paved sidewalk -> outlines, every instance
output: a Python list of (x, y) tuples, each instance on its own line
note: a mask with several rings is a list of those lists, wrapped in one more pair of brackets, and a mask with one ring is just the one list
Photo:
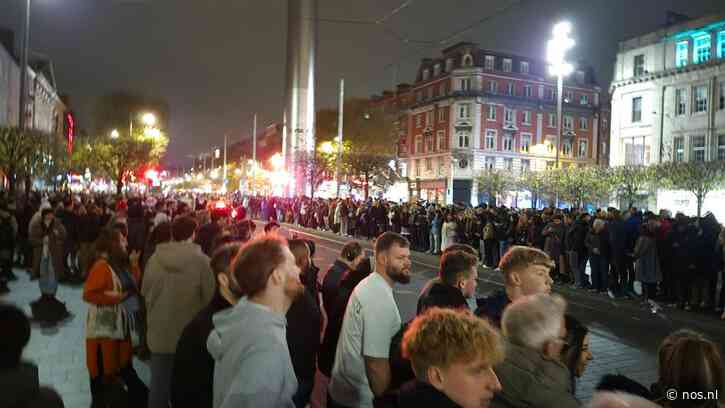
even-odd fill
[[(39, 370), (40, 383), (51, 386), (60, 393), (66, 408), (85, 408), (90, 406), (91, 399), (88, 374), (85, 357), (85, 320), (87, 305), (82, 300), (82, 286), (59, 285), (57, 297), (60, 301), (65, 302), (71, 316), (56, 326), (44, 327), (33, 321), (30, 342), (24, 353), (24, 358), (37, 363)], [(15, 272), (19, 279), (10, 283), (11, 292), (0, 296), (0, 300), (15, 304), (23, 309), (31, 317), (30, 303), (39, 297), (38, 281), (30, 281), (26, 272), (16, 269)], [(150, 377), (148, 367), (145, 363), (135, 360), (134, 365), (142, 380), (147, 383)]]

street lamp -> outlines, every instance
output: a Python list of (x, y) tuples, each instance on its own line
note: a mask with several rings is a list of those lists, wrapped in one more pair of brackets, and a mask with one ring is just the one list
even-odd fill
[(117, 129), (113, 129), (110, 134), (110, 137), (113, 139), (118, 139), (120, 135)]
[(550, 65), (550, 74), (557, 76), (557, 127), (556, 150), (556, 158), (555, 167), (559, 169), (559, 160), (561, 143), (562, 123), (563, 78), (571, 73), (573, 69), (572, 65), (565, 61), (566, 54), (575, 44), (574, 40), (569, 37), (571, 30), (571, 24), (567, 22), (560, 22), (553, 27), (553, 37), (548, 41), (547, 50), (547, 60)]
[(142, 117), (142, 123), (143, 123), (147, 126), (154, 126), (156, 123), (156, 118), (154, 114), (150, 113), (144, 113)]
[(320, 146), (320, 151), (323, 153), (327, 154), (331, 154), (335, 152), (335, 150), (331, 142), (328, 141), (323, 143)]

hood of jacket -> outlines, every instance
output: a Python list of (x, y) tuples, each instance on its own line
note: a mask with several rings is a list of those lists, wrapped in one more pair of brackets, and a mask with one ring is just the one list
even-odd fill
[(194, 265), (200, 256), (205, 256), (202, 251), (200, 245), (190, 242), (168, 242), (157, 245), (154, 253), (161, 267), (166, 271), (172, 273), (183, 273), (188, 270), (190, 265)]

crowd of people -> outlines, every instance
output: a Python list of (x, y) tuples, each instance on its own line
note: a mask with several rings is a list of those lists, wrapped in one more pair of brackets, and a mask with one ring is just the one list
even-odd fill
[(569, 284), (577, 288), (618, 298), (624, 297), (646, 301), (657, 301), (684, 309), (722, 314), (725, 301), (725, 262), (725, 230), (711, 213), (699, 218), (678, 213), (674, 216), (664, 209), (657, 214), (632, 207), (625, 212), (614, 208), (600, 209), (592, 213), (580, 210), (546, 208), (541, 210), (480, 206), (476, 208), (464, 208), (426, 203), (394, 203), (381, 200), (356, 201), (349, 199), (326, 199), (251, 197), (244, 200), (254, 217), (266, 220), (271, 219), (357, 238), (370, 239), (385, 231), (397, 232), (408, 238), (414, 250), (436, 254), (456, 243), (464, 243), (477, 248), (480, 264), (494, 269), (508, 248), (516, 244), (544, 250), (556, 263), (553, 274), (556, 283)]
[[(634, 289), (634, 281), (642, 282), (644, 298), (667, 295), (668, 288), (689, 307), (695, 305), (690, 292), (710, 297), (718, 258), (712, 253), (704, 273), (704, 252), (690, 253), (721, 233), (713, 218), (669, 220), (666, 213), (658, 217), (631, 209), (626, 218), (613, 209), (593, 215), (551, 210), (535, 212), (482, 208), (460, 210), (427, 206), (353, 201), (234, 197), (224, 202), (188, 196), (160, 197), (40, 196), (15, 209), (0, 200), (0, 219), (6, 213), (13, 239), (0, 238), (4, 278), (12, 279), (12, 262), (19, 261), (38, 282), (40, 298), (31, 305), (35, 319), (56, 322), (68, 317), (62, 299), (57, 299), (58, 281), (81, 284), (88, 309), (85, 318), (85, 351), (93, 408), (108, 407), (386, 407), (579, 407), (575, 385), (597, 353), (589, 347), (588, 328), (567, 312), (566, 300), (550, 292), (556, 279), (622, 297)], [(697, 332), (679, 331), (666, 338), (659, 350), (659, 380), (649, 388), (621, 375), (603, 376), (591, 405), (597, 407), (716, 407), (717, 399), (668, 398), (667, 389), (716, 395), (723, 386), (723, 364), (718, 345)], [(0, 394), (0, 406), (47, 407), (63, 406), (53, 389), (38, 385), (37, 369), (21, 358), (30, 336), (29, 320), (17, 306), (1, 303), (0, 308), (0, 351), (0, 385), (24, 391)], [(359, 241), (348, 239), (336, 261), (324, 272), (314, 264), (315, 242), (279, 234), (281, 221), (373, 239), (373, 256), (367, 257)], [(439, 275), (426, 284), (419, 296), (416, 318), (403, 322), (393, 294), (393, 287), (410, 283), (412, 272), (411, 249), (440, 253)], [(476, 296), (480, 263), (498, 267), (505, 288), (483, 297)], [(692, 269), (692, 286), (683, 292), (679, 269), (667, 276), (661, 252), (669, 244), (671, 259)], [(151, 382), (145, 385), (135, 370), (134, 356), (150, 362)], [(645, 269), (651, 263), (659, 268), (651, 281)], [(588, 262), (592, 265), (591, 282), (583, 268)], [(265, 221), (258, 231), (254, 217)]]

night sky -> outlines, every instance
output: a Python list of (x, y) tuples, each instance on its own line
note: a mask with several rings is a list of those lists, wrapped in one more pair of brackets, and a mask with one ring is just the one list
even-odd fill
[[(187, 154), (197, 154), (214, 144), (221, 144), (225, 131), (237, 139), (249, 136), (253, 112), (258, 112), (260, 125), (282, 120), (285, 75), (286, 0), (32, 0), (31, 49), (52, 57), (60, 91), (69, 94), (82, 122), (89, 120), (95, 98), (111, 90), (126, 89), (166, 98), (171, 112), (169, 161), (183, 163)], [(319, 0), (319, 18), (367, 21), (378, 21), (406, 2), (407, 6), (380, 25), (319, 23), (317, 107), (335, 107), (339, 77), (346, 78), (347, 96), (369, 96), (392, 86), (398, 64), (397, 82), (412, 81), (420, 58), (438, 56), (442, 49), (459, 41), (475, 41), (485, 48), (544, 58), (546, 41), (553, 23), (564, 17), (572, 22), (577, 43), (570, 60), (582, 59), (594, 66), (600, 84), (607, 89), (618, 41), (654, 30), (663, 23), (666, 9), (696, 17), (713, 13), (725, 13), (725, 0)], [(16, 30), (16, 40), (20, 40), (25, 0), (0, 0), (0, 26)], [(442, 45), (417, 43), (439, 41), (489, 16), (494, 16)], [(413, 40), (405, 44), (399, 37)], [(90, 130), (92, 123), (81, 124)]]

